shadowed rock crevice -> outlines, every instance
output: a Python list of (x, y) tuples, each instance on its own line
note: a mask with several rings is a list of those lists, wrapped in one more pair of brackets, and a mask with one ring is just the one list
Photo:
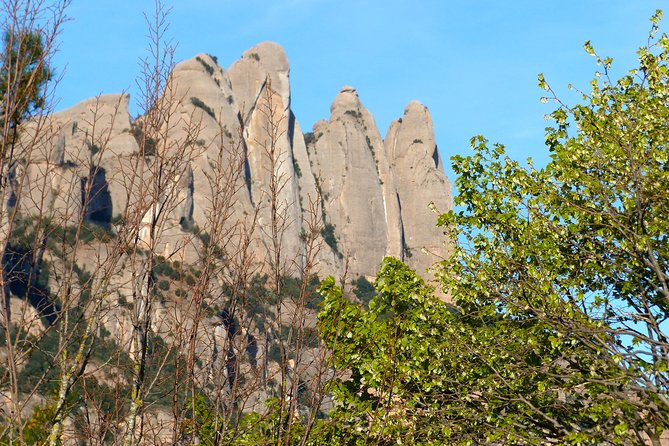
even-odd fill
[(435, 168), (438, 169), (440, 168), (440, 159), (437, 146), (435, 144), (433, 154), (432, 153), (432, 158), (434, 162)]
[(402, 202), (399, 193), (396, 193), (396, 197), (399, 208), (400, 220), (400, 235), (402, 250), (402, 255), (401, 260), (405, 261), (412, 256), (411, 251), (407, 243), (405, 234), (404, 225), (402, 221)]
[(245, 350), (249, 358), (249, 361), (253, 369), (257, 369), (257, 360), (258, 346), (256, 338), (251, 334), (247, 333), (246, 345)]
[(237, 362), (237, 358), (232, 345), (232, 341), (239, 330), (239, 326), (233, 314), (225, 307), (219, 314), (220, 321), (227, 333), (228, 345), (225, 355), (224, 360), (227, 376), (228, 385), (231, 391), (233, 389), (236, 379), (238, 365)]
[(109, 191), (109, 186), (107, 182), (105, 169), (100, 167), (91, 167), (90, 175), (81, 179), (81, 193), (82, 207), (84, 207), (84, 216), (85, 220), (107, 229), (111, 228), (111, 223), (113, 212), (113, 207), (111, 195)]
[(289, 141), (290, 147), (294, 147), (294, 143), (295, 129), (296, 120), (295, 116), (292, 111), (289, 111), (288, 118), (287, 136)]
[(5, 285), (5, 299), (7, 300), (5, 308), (9, 308), (8, 301), (11, 295), (26, 300), (50, 325), (54, 323), (60, 311), (59, 307), (52, 299), (47, 284), (49, 272), (39, 253), (36, 257), (32, 251), (18, 246), (8, 246), (2, 258), (2, 274)]

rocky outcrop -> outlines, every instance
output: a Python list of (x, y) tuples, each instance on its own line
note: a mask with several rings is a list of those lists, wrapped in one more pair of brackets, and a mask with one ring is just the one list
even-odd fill
[[(245, 52), (240, 60), (234, 63), (229, 70), (233, 90), (240, 105), (240, 118), (244, 123), (244, 138), (246, 145), (253, 204), (259, 211), (259, 224), (263, 243), (268, 253), (273, 252), (272, 241), (280, 232), (283, 253), (286, 259), (300, 267), (302, 212), (299, 206), (300, 198), (292, 146), (295, 127), (295, 121), (290, 108), (289, 64), (283, 49), (275, 43), (264, 42)], [(281, 221), (277, 226), (272, 219), (273, 208)], [(294, 274), (296, 270), (288, 268), (290, 273)]]
[(385, 255), (401, 256), (401, 222), (393, 178), (378, 130), (371, 115), (362, 105), (355, 89), (345, 86), (337, 96), (331, 107), (330, 121), (320, 121), (314, 128), (314, 143), (309, 147), (312, 169), (321, 190), (324, 207), (324, 218), (328, 237), (325, 241), (347, 262), (347, 270), (354, 277), (361, 275), (371, 276), (373, 272), (369, 265), (377, 265)]
[[(128, 111), (129, 95), (117, 95), (106, 95), (87, 100), (69, 109), (31, 123), (23, 129), (18, 145), (19, 153), (23, 152), (22, 163), (17, 164), (13, 170), (11, 188), (18, 207), (27, 215), (44, 215), (66, 224), (75, 224), (82, 211), (105, 224), (109, 224), (113, 215), (118, 214), (127, 204), (126, 170), (122, 162), (137, 153), (138, 147), (131, 131), (131, 119)], [(83, 201), (87, 201), (87, 209), (82, 210)]]
[(436, 217), (435, 211), (445, 212), (452, 207), (451, 185), (445, 175), (435, 140), (432, 120), (428, 109), (417, 101), (413, 101), (406, 108), (402, 117), (391, 124), (385, 139), (385, 150), (395, 176), (398, 197), (401, 209), (401, 216), (403, 231), (403, 254), (406, 262), (421, 275), (426, 275), (428, 268), (445, 255), (447, 248), (444, 244), (443, 232), (435, 225)]
[[(203, 388), (243, 392), (244, 410), (262, 410), (278, 379), (289, 379), (305, 389), (319, 390), (326, 370), (326, 355), (317, 337), (315, 279), (333, 275), (350, 283), (362, 276), (371, 281), (385, 255), (399, 257), (425, 276), (430, 265), (448, 252), (430, 206), (444, 213), (451, 207), (450, 187), (442, 167), (428, 110), (417, 102), (410, 103), (383, 140), (373, 118), (353, 87), (343, 87), (332, 102), (329, 119), (316, 122), (311, 132), (304, 133), (291, 108), (290, 71), (287, 56), (279, 45), (266, 41), (249, 50), (226, 71), (211, 55), (200, 54), (175, 66), (161, 96), (152, 98), (146, 113), (133, 120), (128, 112), (128, 95), (107, 95), (87, 100), (70, 109), (30, 122), (21, 132), (5, 198), (8, 211), (0, 214), (0, 235), (9, 227), (10, 215), (18, 215), (12, 234), (17, 244), (2, 259), (10, 321), (37, 336), (53, 324), (63, 302), (99, 327), (96, 343), (132, 353), (144, 318), (151, 321), (150, 329), (171, 351), (192, 354), (194, 375)], [(173, 432), (162, 412), (147, 412), (143, 422), (157, 432)], [(95, 379), (124, 387), (127, 383), (116, 371), (101, 365)], [(297, 339), (299, 355), (281, 357), (282, 347)], [(309, 283), (294, 280), (308, 268)], [(284, 276), (284, 280), (267, 280), (268, 272)], [(0, 358), (7, 357), (7, 349), (0, 349)], [(296, 339), (291, 327), (300, 327)]]
[[(30, 126), (22, 137), (26, 147), (39, 147), (24, 164), (17, 166), (13, 183), (14, 195), (22, 197), (22, 208), (31, 215), (46, 210), (72, 224), (82, 215), (94, 224), (109, 225), (143, 202), (154, 180), (167, 174), (170, 179), (160, 188), (161, 202), (170, 209), (162, 221), (156, 250), (165, 255), (196, 263), (204, 247), (192, 234), (194, 227), (207, 231), (215, 219), (230, 251), (245, 239), (239, 228), (252, 228), (252, 255), (260, 270), (272, 261), (273, 237), (279, 237), (285, 275), (297, 275), (302, 267), (305, 236), (316, 225), (322, 225), (319, 236), (323, 248), (317, 253), (318, 273), (372, 278), (384, 255), (400, 257), (423, 274), (436, 258), (446, 252), (430, 202), (441, 212), (450, 209), (450, 187), (442, 167), (428, 110), (416, 101), (408, 105), (402, 117), (391, 125), (384, 141), (354, 88), (345, 86), (333, 100), (329, 120), (316, 122), (312, 131), (304, 134), (291, 109), (290, 69), (286, 53), (276, 43), (264, 42), (250, 49), (226, 71), (215, 58), (202, 53), (175, 66), (172, 84), (160, 99), (169, 111), (169, 119), (157, 120), (149, 114), (133, 121), (128, 113), (128, 95), (108, 95), (89, 100), (47, 118), (48, 136), (37, 146), (30, 136), (41, 134)], [(146, 208), (135, 217), (148, 227), (157, 211)], [(159, 155), (170, 155), (170, 165), (159, 165)], [(144, 134), (153, 124), (153, 137)], [(148, 237), (148, 228), (139, 238)]]

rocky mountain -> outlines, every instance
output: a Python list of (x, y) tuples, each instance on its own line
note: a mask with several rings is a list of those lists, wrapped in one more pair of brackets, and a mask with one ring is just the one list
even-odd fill
[[(182, 142), (195, 130), (199, 146), (187, 158), (179, 173), (178, 204), (172, 211), (171, 222), (163, 228), (160, 245), (165, 257), (173, 257), (178, 250), (181, 258), (192, 263), (198, 259), (198, 248), (187, 241), (185, 225), (203, 227), (212, 210), (212, 163), (222, 152), (238, 146), (244, 159), (225, 159), (225, 163), (237, 163), (244, 173), (233, 180), (244, 184), (236, 188), (228, 223), (253, 216), (257, 219), (254, 252), (257, 262), (264, 262), (271, 226), (272, 195), (282, 214), (282, 256), (293, 261), (287, 274), (297, 274), (310, 207), (320, 214), (324, 247), (318, 255), (320, 274), (373, 277), (381, 259), (388, 254), (404, 260), (422, 275), (447, 249), (430, 205), (442, 212), (451, 208), (451, 191), (437, 149), (429, 110), (418, 102), (411, 102), (382, 138), (374, 120), (353, 87), (343, 87), (332, 102), (330, 119), (317, 122), (311, 132), (304, 133), (291, 109), (290, 70), (286, 52), (276, 43), (264, 42), (250, 49), (226, 71), (210, 55), (200, 54), (175, 66), (169, 101), (181, 123), (166, 129), (168, 139)], [(136, 181), (141, 169), (137, 166), (142, 119), (133, 122), (128, 112), (128, 95), (110, 95), (91, 99), (52, 116), (48, 122), (51, 137), (42, 142), (42, 157), (32, 156), (25, 186), (35, 198), (22, 201), (31, 214), (48, 207), (52, 212), (75, 218), (81, 209), (81, 181), (93, 181), (93, 193), (86, 212), (93, 218), (108, 225), (127, 208), (130, 199), (128, 185)], [(104, 146), (107, 150), (98, 158), (95, 151)], [(46, 190), (47, 202), (40, 198)]]
[[(437, 149), (429, 110), (418, 102), (411, 102), (382, 138), (373, 118), (353, 87), (344, 86), (332, 102), (330, 116), (305, 133), (291, 110), (290, 70), (286, 53), (276, 43), (264, 42), (249, 50), (226, 70), (206, 53), (180, 63), (141, 99), (147, 113), (132, 119), (127, 94), (93, 97), (71, 108), (27, 122), (12, 145), (13, 157), (0, 218), (0, 234), (7, 243), (2, 256), (5, 304), (1, 310), (16, 338), (16, 349), (0, 343), (1, 362), (14, 364), (17, 376), (14, 394), (0, 391), (0, 410), (30, 416), (45, 404), (65, 404), (46, 396), (68, 394), (65, 366), (82, 371), (78, 386), (93, 385), (99, 390), (85, 397), (81, 407), (125, 407), (86, 422), (101, 438), (130, 432), (136, 416), (153, 426), (151, 444), (169, 444), (181, 418), (167, 407), (188, 387), (238, 412), (263, 411), (268, 398), (279, 395), (313, 414), (329, 410), (324, 386), (331, 371), (316, 328), (318, 279), (330, 274), (347, 283), (362, 303), (375, 292), (369, 283), (384, 256), (397, 256), (428, 278), (427, 269), (448, 251), (432, 208), (443, 212), (451, 208), (451, 191)], [(135, 385), (151, 405), (140, 416), (121, 403)], [(73, 445), (86, 435), (75, 427), (78, 412), (74, 409), (64, 428)], [(79, 348), (90, 351), (87, 357), (64, 355)], [(138, 384), (136, 370), (145, 370), (151, 378)], [(190, 373), (190, 381), (176, 382), (178, 373)]]

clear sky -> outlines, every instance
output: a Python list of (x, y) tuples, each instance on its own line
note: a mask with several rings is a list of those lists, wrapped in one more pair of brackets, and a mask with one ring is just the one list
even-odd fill
[[(344, 84), (356, 87), (363, 103), (374, 116), (383, 138), (391, 121), (402, 115), (405, 106), (412, 98), (423, 102), (432, 113), (440, 151), (450, 174), (450, 155), (467, 153), (471, 135), (482, 134), (494, 142), (504, 143), (515, 158), (534, 157), (540, 164), (548, 158), (543, 142), (546, 115), (555, 106), (539, 102), (542, 92), (537, 87), (537, 74), (543, 72), (551, 85), (571, 103), (579, 99), (567, 90), (568, 82), (587, 90), (596, 68), (593, 59), (582, 50), (583, 41), (590, 40), (601, 55), (614, 57), (614, 71), (621, 73), (634, 66), (636, 49), (646, 41), (651, 14), (666, 3), (656, 0), (242, 0), (164, 0), (172, 5), (170, 35), (177, 47), (176, 58), (181, 61), (203, 51), (217, 56), (222, 67), (227, 67), (247, 49), (264, 40), (276, 41), (286, 49), (291, 66), (292, 108), (304, 131), (308, 131), (316, 120), (329, 117), (329, 105)], [(146, 54), (146, 28), (142, 12), (152, 10), (154, 0), (73, 0), (62, 36), (62, 45), (55, 65), (65, 75), (58, 89), (60, 110), (99, 93), (135, 92), (134, 79), (138, 72), (138, 60)]]

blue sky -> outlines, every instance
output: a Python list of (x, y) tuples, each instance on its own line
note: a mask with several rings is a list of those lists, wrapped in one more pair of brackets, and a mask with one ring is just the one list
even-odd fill
[[(221, 65), (227, 67), (247, 49), (264, 40), (276, 41), (286, 49), (291, 65), (292, 107), (305, 132), (319, 119), (328, 118), (330, 104), (343, 85), (355, 86), (364, 104), (374, 115), (383, 138), (391, 121), (402, 115), (405, 105), (414, 98), (427, 105), (433, 116), (439, 149), (450, 173), (450, 155), (467, 153), (471, 135), (482, 134), (492, 141), (506, 144), (512, 156), (522, 159), (532, 156), (541, 164), (548, 158), (542, 139), (547, 122), (543, 118), (555, 106), (540, 103), (541, 92), (537, 87), (537, 74), (542, 71), (549, 82), (569, 102), (579, 101), (577, 96), (566, 89), (569, 82), (585, 90), (597, 67), (581, 48), (585, 40), (591, 40), (599, 54), (614, 57), (614, 72), (621, 73), (634, 66), (636, 49), (646, 41), (650, 16), (664, 3), (656, 0), (505, 0), (273, 0), (172, 0), (169, 35), (177, 46), (176, 58), (181, 61), (203, 51), (217, 56)], [(67, 13), (72, 20), (65, 25), (55, 67), (64, 75), (58, 90), (60, 110), (99, 93), (135, 92), (134, 79), (138, 72), (138, 60), (146, 54), (146, 28), (142, 12), (152, 10), (154, 0), (74, 0)]]

